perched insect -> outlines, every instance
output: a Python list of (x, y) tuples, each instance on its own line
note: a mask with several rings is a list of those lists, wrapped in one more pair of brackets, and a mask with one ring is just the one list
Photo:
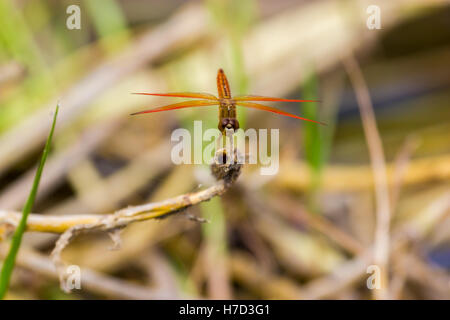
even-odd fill
[(132, 115), (165, 111), (185, 108), (206, 106), (219, 105), (219, 121), (218, 128), (225, 136), (225, 129), (231, 129), (235, 130), (239, 129), (239, 123), (236, 116), (236, 106), (248, 107), (275, 113), (290, 117), (321, 124), (325, 124), (318, 121), (304, 118), (275, 108), (252, 102), (253, 101), (268, 101), (291, 102), (319, 102), (316, 100), (308, 100), (286, 99), (249, 95), (232, 97), (231, 94), (228, 81), (223, 70), (219, 68), (217, 76), (218, 97), (207, 93), (193, 93), (189, 92), (173, 93), (134, 93), (136, 94), (158, 96), (177, 97), (203, 99), (201, 100), (186, 101), (143, 111), (134, 113)]

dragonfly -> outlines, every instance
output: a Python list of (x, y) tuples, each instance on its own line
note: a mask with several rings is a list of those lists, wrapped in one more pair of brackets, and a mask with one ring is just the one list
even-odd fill
[(173, 110), (187, 108), (219, 105), (219, 119), (218, 128), (225, 137), (227, 129), (235, 131), (239, 129), (239, 123), (237, 119), (237, 113), (236, 106), (257, 109), (278, 114), (289, 117), (324, 125), (324, 123), (310, 119), (304, 118), (284, 111), (276, 108), (257, 103), (254, 101), (261, 102), (320, 102), (317, 100), (309, 100), (287, 99), (278, 98), (254, 95), (244, 95), (232, 97), (228, 81), (223, 69), (219, 69), (217, 76), (218, 97), (212, 94), (206, 93), (183, 92), (171, 93), (149, 93), (139, 92), (133, 94), (170, 97), (189, 98), (197, 99), (195, 100), (187, 101), (176, 103), (134, 113), (130, 115), (135, 115)]

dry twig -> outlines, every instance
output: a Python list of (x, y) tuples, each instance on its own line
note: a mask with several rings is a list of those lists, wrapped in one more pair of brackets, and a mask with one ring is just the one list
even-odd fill
[[(38, 214), (30, 214), (27, 223), (27, 231), (34, 231), (62, 233), (56, 244), (52, 254), (52, 258), (58, 270), (60, 277), (62, 288), (67, 291), (64, 285), (64, 273), (61, 272), (64, 265), (61, 259), (61, 253), (74, 237), (82, 233), (93, 231), (105, 231), (112, 235), (115, 245), (118, 243), (117, 232), (131, 223), (141, 221), (152, 219), (159, 219), (175, 213), (180, 212), (189, 207), (208, 200), (225, 192), (238, 177), (240, 173), (241, 166), (236, 160), (234, 164), (219, 164), (213, 163), (211, 170), (213, 174), (218, 180), (216, 184), (204, 190), (192, 193), (182, 195), (159, 202), (124, 208), (113, 213), (104, 215), (92, 214), (57, 216), (45, 216)], [(6, 225), (6, 228), (0, 228), (0, 232), (9, 231), (16, 227), (20, 219), (21, 213), (13, 211), (0, 211), (0, 225)]]
[(387, 293), (388, 283), (389, 236), (390, 220), (390, 204), (388, 192), (388, 187), (385, 158), (381, 139), (378, 130), (369, 91), (360, 68), (356, 60), (350, 53), (344, 60), (344, 64), (355, 92), (361, 116), (370, 156), (375, 187), (376, 207), (376, 226), (375, 233), (374, 262), (381, 270), (381, 290), (375, 290), (375, 298), (385, 298)]

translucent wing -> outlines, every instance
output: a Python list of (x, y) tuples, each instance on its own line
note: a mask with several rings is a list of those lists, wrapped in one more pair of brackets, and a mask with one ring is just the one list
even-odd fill
[(200, 93), (184, 92), (181, 92), (177, 93), (132, 93), (134, 94), (143, 95), (160, 96), (173, 97), (194, 98), (204, 99), (213, 100), (217, 100), (219, 99), (215, 96), (211, 94), (205, 93)]
[(233, 97), (233, 100), (237, 101), (270, 101), (289, 102), (319, 102), (319, 100), (306, 100), (290, 99), (286, 99), (270, 97), (259, 96), (251, 95), (247, 95), (245, 96), (241, 96)]
[(215, 105), (219, 104), (219, 101), (203, 100), (196, 100), (194, 101), (186, 101), (178, 103), (168, 105), (148, 110), (133, 113), (130, 115), (135, 115), (139, 114), (150, 113), (165, 111), (178, 109), (194, 107)]
[(279, 109), (251, 102), (242, 102), (238, 101), (235, 103), (239, 106), (240, 106), (262, 110), (279, 114), (286, 116), (303, 120), (313, 122), (320, 124), (325, 125), (325, 123), (309, 119), (304, 118), (287, 112), (285, 112)]

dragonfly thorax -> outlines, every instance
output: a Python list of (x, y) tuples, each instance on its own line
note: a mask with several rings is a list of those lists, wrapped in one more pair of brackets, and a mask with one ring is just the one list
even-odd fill
[(239, 123), (236, 117), (236, 105), (234, 100), (230, 98), (220, 98), (219, 117), (219, 122), (218, 127), (221, 132), (224, 133), (226, 129), (233, 129), (235, 132), (239, 127)]
[(230, 108), (234, 106), (235, 106), (236, 102), (233, 99), (223, 98), (221, 99), (220, 100), (220, 105), (224, 107)]

